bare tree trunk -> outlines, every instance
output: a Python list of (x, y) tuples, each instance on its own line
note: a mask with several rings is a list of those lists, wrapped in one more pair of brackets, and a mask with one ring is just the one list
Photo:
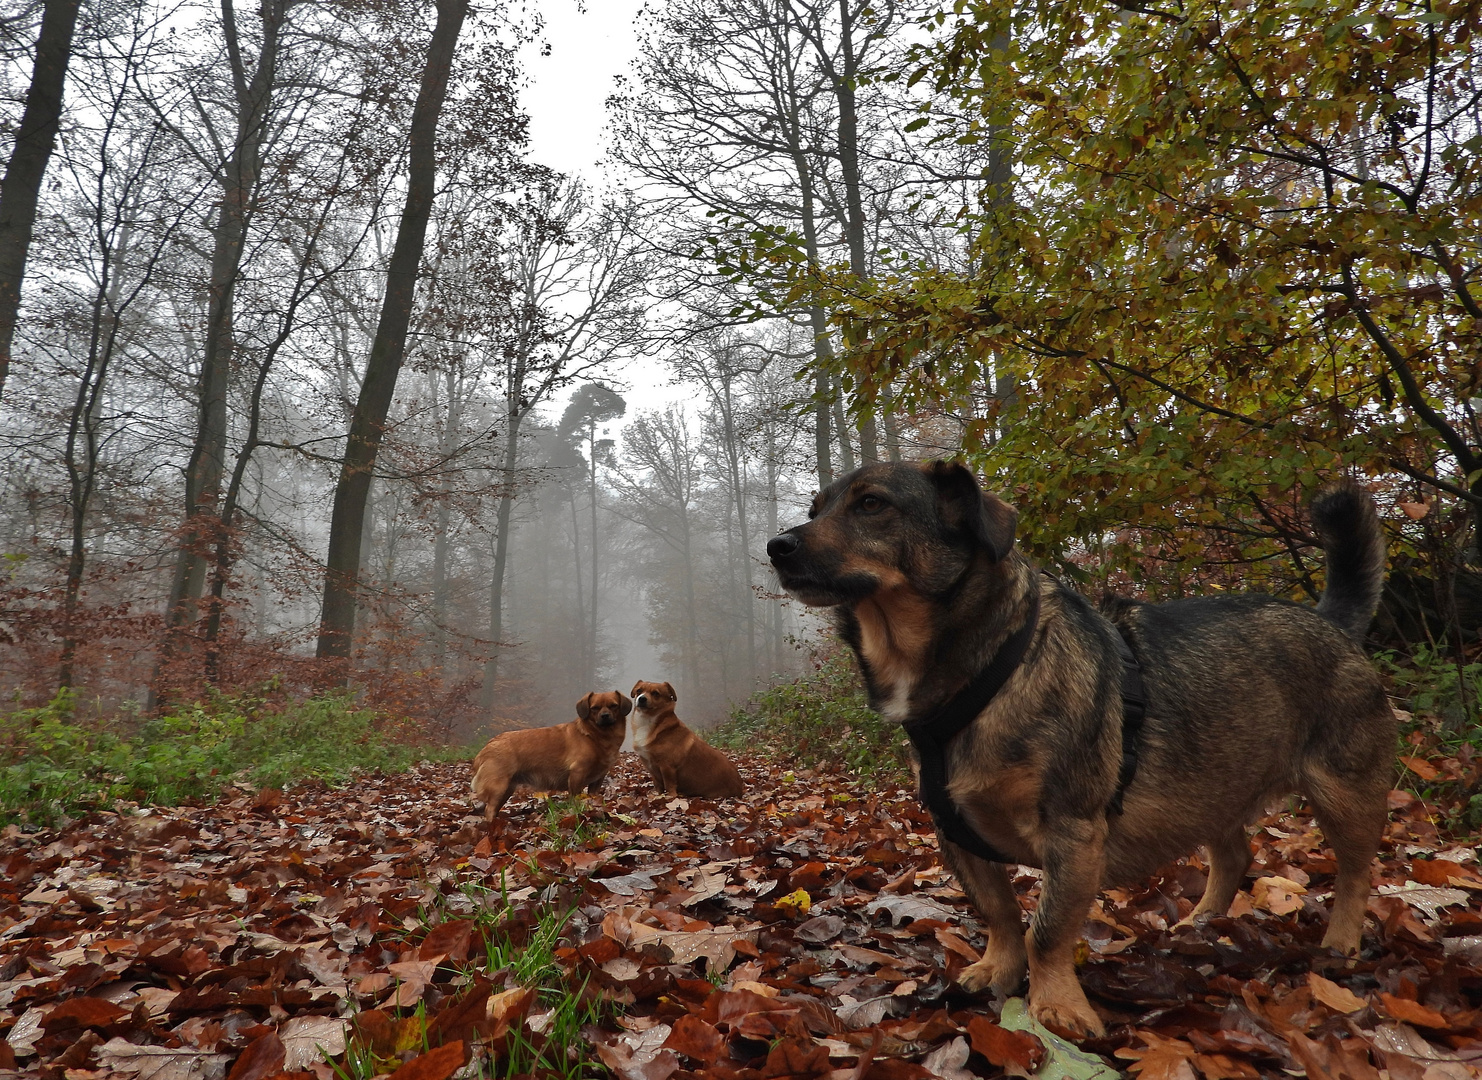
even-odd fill
[(401, 365), (415, 296), (416, 281), (435, 192), (435, 132), (447, 90), (457, 41), (470, 0), (438, 0), (436, 22), (409, 130), (409, 162), (407, 197), (387, 275), (387, 282), (379, 322), (349, 430), (343, 464), (334, 499), (327, 556), (322, 620), (317, 656), (342, 661), (331, 682), (343, 686), (348, 679), (355, 620), (355, 592), (367, 495)]
[(851, 472), (857, 467), (853, 446), (849, 435), (850, 427), (847, 423), (844, 410), (842, 389), (836, 379), (833, 394), (833, 407), (835, 415), (835, 427), (839, 434), (842, 468), (845, 473)]
[(8, 375), (24, 277), (34, 227), (42, 182), (54, 146), (62, 109), (64, 84), (81, 0), (46, 0), (36, 46), (36, 57), (26, 103), (4, 178), (0, 182), (0, 395)]
[[(447, 648), (447, 594), (448, 530), (450, 526), (449, 492), (446, 480), (439, 480), (441, 490), (437, 508), (432, 577), (432, 609), (434, 662), (441, 675), (446, 664)], [(444, 375), (447, 398), (447, 414), (440, 444), (440, 454), (444, 464), (449, 460), (456, 442), (456, 432), (460, 418), (458, 404), (456, 378), (453, 370), (449, 368)]]
[[(775, 424), (770, 419), (767, 424), (767, 441), (768, 451), (766, 463), (767, 485), (767, 536), (776, 536), (779, 530), (778, 495), (779, 472)], [(778, 602), (767, 604), (771, 621), (771, 674), (775, 675), (783, 671), (783, 605)]]
[(62, 617), (62, 639), (59, 662), (58, 688), (70, 688), (74, 682), (74, 662), (79, 639), (77, 618), (86, 563), (86, 519), (97, 476), (98, 428), (109, 366), (115, 352), (119, 327), (119, 300), (122, 264), (129, 247), (130, 230), (125, 225), (116, 251), (104, 251), (103, 277), (92, 304), (88, 352), (71, 411), (64, 456), (68, 479), (70, 519), (70, 550), (65, 576)]
[[(848, 0), (839, 0), (840, 23), (839, 27), (842, 67), (831, 72), (838, 105), (838, 151), (841, 176), (845, 192), (845, 215), (844, 228), (849, 252), (851, 273), (862, 283), (869, 278), (869, 269), (866, 252), (867, 226), (863, 207), (861, 170), (858, 151), (858, 120), (855, 89), (859, 75)], [(870, 464), (879, 461), (879, 437), (873, 402), (860, 420), (860, 452), (863, 463)], [(851, 347), (859, 344), (858, 332), (850, 322), (845, 324), (846, 339)]]
[(490, 592), (490, 619), (489, 623), (490, 653), (485, 665), (480, 701), (481, 709), (488, 713), (495, 705), (501, 643), (503, 634), (504, 582), (508, 560), (510, 523), (514, 498), (514, 480), (517, 461), (518, 433), (522, 415), (516, 401), (508, 414), (502, 472), (503, 482), (496, 517), (496, 540)]
[(749, 529), (745, 503), (744, 472), (735, 429), (730, 376), (725, 376), (721, 380), (724, 434), (730, 480), (736, 511), (743, 568), (742, 581), (744, 590), (743, 603), (746, 632), (748, 692), (756, 677), (756, 627)]
[(830, 422), (829, 378), (827, 370), (820, 366), (815, 370), (814, 405), (815, 454), (819, 490), (823, 490), (832, 482), (833, 474), (831, 447)]
[(585, 650), (588, 662), (588, 683), (595, 686), (598, 667), (598, 600), (599, 592), (598, 569), (598, 490), (596, 476), (596, 457), (595, 422), (589, 427), (589, 453), (588, 457), (589, 475), (591, 562), (591, 595), (588, 638)]
[(688, 693), (694, 695), (702, 685), (699, 669), (699, 651), (698, 618), (692, 549), (692, 539), (688, 506), (682, 501), (679, 506), (682, 546), (683, 583), (686, 607), (686, 666), (689, 679)]
[(221, 0), (221, 14), (236, 99), (236, 140), (221, 172), (222, 196), (213, 237), (206, 329), (197, 387), (197, 421), (194, 443), (185, 471), (185, 503), (184, 524), (165, 613), (165, 632), (156, 669), (156, 685), (184, 644), (183, 628), (197, 619), (210, 554), (218, 539), (220, 485), (225, 471), (228, 432), (227, 392), (233, 358), (234, 299), (252, 201), (262, 167), (262, 156), (275, 81), (282, 26), (289, 0), (264, 0), (261, 6), (262, 38), (255, 68), (249, 81), (240, 50), (233, 0)]
[[(575, 504), (575, 490), (574, 485), (568, 488), (572, 527), (573, 561), (575, 576), (577, 615), (577, 621), (584, 629), (586, 604), (583, 589), (583, 572), (580, 545), (579, 521)], [(582, 677), (582, 685), (588, 685), (589, 681), (584, 653), (586, 636), (584, 632), (577, 644), (578, 670)]]

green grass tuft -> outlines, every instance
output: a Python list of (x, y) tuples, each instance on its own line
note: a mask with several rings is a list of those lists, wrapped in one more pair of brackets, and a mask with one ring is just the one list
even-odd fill
[(764, 753), (779, 760), (806, 766), (839, 767), (869, 783), (910, 782), (908, 742), (899, 726), (884, 720), (867, 706), (863, 684), (849, 650), (835, 644), (814, 655), (813, 669), (795, 681), (758, 692), (725, 723), (705, 736), (721, 748)]
[(176, 706), (163, 717), (141, 722), (128, 716), (88, 723), (77, 718), (71, 693), (64, 691), (45, 706), (0, 714), (0, 821), (51, 824), (118, 800), (164, 805), (214, 798), (232, 783), (277, 787), (311, 778), (339, 784), (364, 771), (402, 771), (429, 753), (400, 740), (385, 718), (357, 706), (347, 694), (332, 693), (277, 706), (247, 694)]

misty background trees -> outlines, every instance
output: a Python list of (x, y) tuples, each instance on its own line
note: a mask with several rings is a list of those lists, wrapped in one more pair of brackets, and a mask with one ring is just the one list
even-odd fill
[[(280, 680), (309, 689), (342, 685), (460, 739), (502, 722), (556, 722), (583, 692), (652, 677), (676, 684), (685, 717), (703, 727), (757, 688), (797, 672), (818, 622), (774, 594), (764, 540), (802, 515), (814, 490), (862, 462), (964, 453), (1019, 505), (1033, 553), (1082, 582), (1170, 595), (1211, 586), (1315, 590), (1300, 503), (1326, 473), (1358, 469), (1377, 479), (1399, 545), (1385, 631), (1394, 642), (1475, 637), (1478, 399), (1476, 335), (1477, 76), (1458, 13), (1401, 25), (1435, 48), (1339, 44), (1373, 57), (1373, 78), (1327, 87), (1340, 112), (1291, 119), (1327, 156), (1301, 157), (1213, 44), (1226, 31), (1262, 57), (1286, 39), (1251, 14), (1181, 38), (1183, 19), (1076, 4), (1059, 13), (837, 0), (662, 0), (644, 12), (636, 63), (609, 99), (611, 184), (558, 174), (528, 153), (518, 54), (539, 32), (538, 10), (449, 0), (218, 0), (30, 0), (0, 14), (0, 448), (0, 687), (29, 705), (69, 686), (101, 712)], [(1223, 120), (1191, 139), (1166, 87), (1191, 100), (1191, 81), (1220, 90)], [(1101, 58), (1135, 52), (1154, 29), (1171, 35), (1158, 86)], [(1379, 222), (1358, 244), (1347, 184)], [(1308, 218), (1281, 245), (1257, 240), (1302, 209)]]

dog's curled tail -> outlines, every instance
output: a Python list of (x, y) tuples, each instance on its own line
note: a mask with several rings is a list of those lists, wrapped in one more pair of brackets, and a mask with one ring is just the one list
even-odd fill
[(1340, 627), (1356, 640), (1362, 640), (1377, 609), (1383, 586), (1386, 554), (1385, 540), (1373, 499), (1354, 479), (1345, 478), (1322, 490), (1311, 502), (1310, 513), (1325, 552), (1327, 575), (1326, 585), (1317, 609), (1319, 613)]

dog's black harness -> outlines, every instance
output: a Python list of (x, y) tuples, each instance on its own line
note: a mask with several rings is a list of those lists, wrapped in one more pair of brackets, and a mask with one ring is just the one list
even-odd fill
[[(1022, 661), (1036, 629), (1040, 602), (1036, 587), (1025, 624), (1008, 639), (990, 661), (966, 687), (929, 716), (902, 725), (920, 757), (919, 799), (930, 813), (939, 835), (974, 855), (993, 862), (1006, 863), (1014, 861), (983, 839), (965, 819), (947, 791), (946, 748), (953, 738), (970, 725), (1008, 681)], [(1124, 793), (1137, 773), (1138, 748), (1146, 710), (1146, 700), (1138, 663), (1124, 634), (1117, 639), (1123, 664), (1121, 687), (1123, 707), (1122, 754), (1117, 787), (1108, 807), (1108, 814), (1122, 814)]]

